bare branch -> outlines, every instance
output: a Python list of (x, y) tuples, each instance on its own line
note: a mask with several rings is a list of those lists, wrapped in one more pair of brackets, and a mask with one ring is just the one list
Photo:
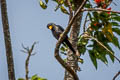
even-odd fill
[(28, 74), (29, 72), (29, 67), (28, 69), (30, 57), (33, 55), (34, 55), (36, 54), (32, 54), (34, 47), (37, 42), (34, 42), (30, 49), (28, 47), (24, 47), (23, 43), (22, 46), (24, 50), (20, 50), (23, 51), (21, 52), (28, 53), (27, 59), (26, 59), (25, 64), (26, 76), (25, 74), (26, 80), (29, 80)]
[(88, 14), (87, 12), (87, 15), (86, 15), (83, 27), (83, 31), (84, 33), (86, 29), (85, 29), (87, 21)]
[(66, 0), (67, 3), (69, 8), (70, 14), (69, 20), (71, 20), (72, 16), (73, 18), (73, 13), (72, 6), (70, 2), (70, 0)]
[(118, 11), (109, 10), (105, 9), (97, 8), (90, 8), (86, 9), (82, 9), (81, 11), (98, 11), (111, 12), (120, 14), (120, 12)]
[(120, 75), (120, 71), (118, 71), (113, 78), (113, 80), (114, 80)]
[(70, 30), (71, 26), (73, 23), (78, 14), (82, 11), (81, 10), (84, 6), (86, 2), (86, 0), (83, 1), (83, 2), (78, 9), (75, 14), (71, 19), (68, 25), (68, 26), (62, 34), (62, 37), (61, 35), (57, 43), (56, 42), (55, 54), (54, 52), (55, 57), (62, 66), (73, 76), (74, 80), (79, 80), (79, 79), (75, 72), (65, 63), (59, 55), (59, 48), (63, 40), (67, 34)]

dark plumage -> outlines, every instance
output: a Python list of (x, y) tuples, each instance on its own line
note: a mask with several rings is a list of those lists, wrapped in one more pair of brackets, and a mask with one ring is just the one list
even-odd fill
[[(57, 25), (53, 23), (49, 23), (47, 26), (47, 28), (51, 30), (54, 37), (58, 40), (60, 36), (64, 30), (60, 25)], [(68, 37), (69, 36), (66, 36), (62, 43), (65, 44), (70, 48), (73, 53), (75, 53), (75, 52), (74, 48), (73, 48), (71, 43), (69, 42)]]

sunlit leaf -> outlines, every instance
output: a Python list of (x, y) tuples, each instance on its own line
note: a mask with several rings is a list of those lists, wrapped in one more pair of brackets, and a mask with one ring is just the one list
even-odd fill
[(64, 52), (66, 51), (65, 47), (62, 46), (60, 49), (63, 53)]
[(109, 41), (112, 41), (113, 33), (112, 29), (112, 25), (109, 23), (106, 25), (105, 25), (103, 29), (102, 30), (102, 31)]
[(31, 79), (32, 80), (47, 80), (47, 79), (39, 77), (40, 76), (34, 75), (33, 75)]
[(39, 3), (41, 7), (41, 8), (46, 9), (47, 7), (47, 5), (41, 0), (39, 2)]
[(69, 13), (62, 5), (60, 8), (62, 12), (69, 15)]
[(63, 4), (64, 2), (64, 0), (58, 0), (59, 4)]

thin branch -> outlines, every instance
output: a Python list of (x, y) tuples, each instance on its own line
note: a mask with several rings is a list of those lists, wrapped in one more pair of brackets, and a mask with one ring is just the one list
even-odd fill
[(24, 50), (22, 50), (20, 51), (24, 52), (28, 54), (27, 58), (25, 62), (25, 66), (26, 74), (25, 73), (26, 80), (29, 80), (28, 73), (29, 75), (29, 70), (28, 65), (29, 67), (29, 61), (31, 56), (35, 54), (32, 54), (34, 47), (37, 42), (34, 42), (30, 49), (27, 47), (25, 47), (22, 43), (22, 46)]
[(70, 30), (71, 26), (73, 23), (78, 14), (82, 11), (81, 10), (84, 6), (86, 2), (86, 0), (83, 1), (83, 2), (78, 9), (75, 14), (71, 19), (68, 25), (68, 26), (62, 34), (62, 37), (61, 35), (57, 43), (56, 42), (55, 54), (54, 52), (55, 57), (62, 66), (73, 76), (74, 80), (79, 80), (78, 76), (76, 74), (70, 67), (71, 66), (67, 66), (69, 65), (65, 63), (59, 55), (59, 48), (62, 42), (67, 34)]
[(87, 13), (85, 19), (83, 27), (83, 32), (85, 32), (86, 28), (85, 30), (87, 19), (89, 13)]
[(72, 6), (70, 2), (70, 0), (66, 0), (67, 3), (69, 8), (70, 14), (69, 20), (71, 20), (72, 16), (73, 18), (73, 13)]
[(113, 78), (113, 80), (114, 80), (120, 75), (120, 71), (118, 71)]
[(83, 9), (80, 11), (98, 11), (111, 12), (120, 14), (120, 12), (118, 11), (109, 10), (105, 9), (97, 8), (86, 8), (88, 9)]

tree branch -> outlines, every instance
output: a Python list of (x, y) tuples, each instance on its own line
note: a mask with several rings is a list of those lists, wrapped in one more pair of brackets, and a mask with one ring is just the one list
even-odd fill
[(114, 80), (120, 75), (120, 71), (119, 70), (117, 74), (116, 72), (116, 74), (113, 78), (113, 80)]
[(69, 8), (70, 14), (69, 20), (71, 20), (72, 16), (73, 18), (73, 13), (72, 6), (70, 2), (70, 0), (66, 0), (67, 3)]
[(26, 79), (24, 80), (29, 80), (29, 75), (28, 77), (29, 71), (29, 67), (28, 69), (30, 57), (35, 54), (32, 54), (34, 47), (37, 42), (34, 42), (30, 49), (28, 48), (30, 47), (24, 47), (24, 45), (22, 45), (22, 46), (24, 50), (21, 51), (28, 54), (27, 58), (25, 62), (25, 67), (26, 73), (25, 75)]
[(89, 13), (87, 13), (85, 19), (83, 26), (83, 32), (85, 32), (86, 28), (87, 18)]
[(98, 11), (111, 12), (120, 14), (120, 12), (118, 11), (114, 11), (105, 9), (97, 8), (86, 8), (88, 9), (83, 9), (80, 11), (84, 11), (82, 12), (87, 11)]
[(62, 66), (73, 76), (74, 80), (79, 80), (79, 79), (75, 72), (65, 63), (59, 55), (59, 48), (62, 42), (67, 34), (70, 30), (71, 26), (73, 23), (78, 14), (82, 11), (81, 10), (84, 6), (86, 2), (86, 0), (83, 1), (83, 2), (78, 9), (75, 14), (71, 19), (67, 27), (63, 33), (62, 32), (62, 36), (61, 36), (56, 44), (55, 53), (54, 52), (55, 56), (55, 57)]
[(7, 11), (7, 7), (6, 0), (0, 0), (1, 12), (2, 21), (4, 36), (5, 45), (6, 53), (7, 60), (8, 74), (9, 80), (15, 80), (15, 76), (14, 65), (14, 63), (13, 59), (14, 61), (13, 56), (12, 47), (10, 34), (9, 25)]

